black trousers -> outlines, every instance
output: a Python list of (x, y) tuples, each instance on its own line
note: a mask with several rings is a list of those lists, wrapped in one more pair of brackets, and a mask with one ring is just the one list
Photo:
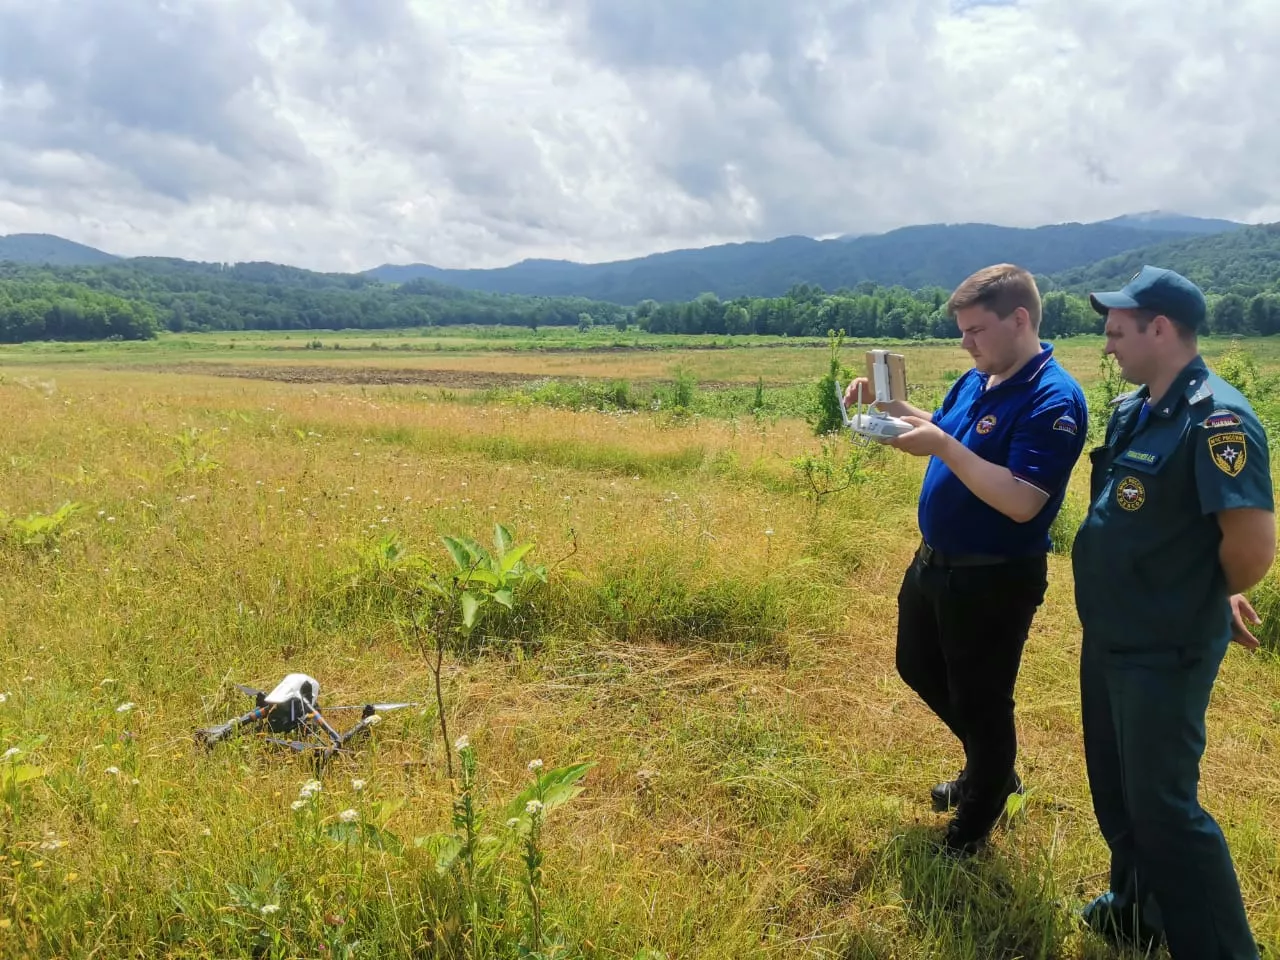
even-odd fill
[(905, 574), (900, 590), (896, 661), (899, 674), (962, 743), (966, 759), (958, 818), (994, 821), (1009, 793), (1017, 751), (1013, 695), (1022, 652), (1035, 612), (1043, 600), (1047, 586), (1047, 557), (1037, 556), (988, 565), (948, 566), (946, 560), (926, 562), (917, 556)]

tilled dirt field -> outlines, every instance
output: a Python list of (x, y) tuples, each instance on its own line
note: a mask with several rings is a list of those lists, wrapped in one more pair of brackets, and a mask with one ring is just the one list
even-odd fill
[[(581, 375), (570, 377), (512, 372), (489, 372), (448, 369), (408, 368), (395, 369), (357, 366), (301, 365), (238, 365), (215, 363), (182, 363), (162, 365), (132, 366), (127, 369), (151, 372), (252, 379), (305, 384), (419, 385), (455, 389), (471, 389), (482, 390), (550, 379), (594, 380), (609, 381), (618, 378)], [(725, 382), (698, 382), (699, 389), (723, 389), (744, 385)], [(657, 379), (646, 379), (632, 382), (650, 384), (664, 384), (672, 381)]]

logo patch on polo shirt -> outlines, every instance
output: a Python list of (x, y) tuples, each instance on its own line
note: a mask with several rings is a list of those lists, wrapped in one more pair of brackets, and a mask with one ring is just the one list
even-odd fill
[(996, 425), (998, 421), (994, 415), (986, 415), (977, 422), (975, 430), (982, 435), (989, 434)]
[(1244, 432), (1227, 432), (1214, 435), (1208, 439), (1208, 443), (1213, 463), (1223, 472), (1231, 477), (1236, 477), (1242, 472), (1247, 460), (1246, 438)]
[(1117, 504), (1123, 509), (1129, 512), (1134, 512), (1140, 509), (1145, 503), (1145, 487), (1139, 479), (1130, 475), (1120, 480), (1116, 487), (1116, 496)]
[(1078, 431), (1078, 427), (1074, 418), (1068, 415), (1062, 415), (1052, 424), (1052, 429), (1066, 432), (1072, 435), (1076, 435)]
[(1239, 426), (1242, 422), (1239, 416), (1232, 411), (1228, 410), (1216, 410), (1207, 417), (1202, 425), (1207, 428), (1216, 428), (1234, 426)]

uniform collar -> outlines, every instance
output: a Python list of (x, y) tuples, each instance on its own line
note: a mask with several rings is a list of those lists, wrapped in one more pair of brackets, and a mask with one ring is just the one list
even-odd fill
[(1149, 387), (1145, 384), (1134, 394), (1149, 404), (1151, 415), (1167, 418), (1174, 416), (1179, 410), (1184, 399), (1189, 403), (1195, 403), (1212, 393), (1208, 385), (1209, 371), (1202, 357), (1198, 353), (1179, 373), (1163, 396), (1154, 402), (1150, 397)]
[[(1035, 380), (1053, 358), (1053, 344), (1041, 341), (1041, 351), (1030, 359), (1008, 380), (1002, 382), (992, 389), (997, 390), (1031, 382)], [(978, 373), (981, 393), (986, 393), (990, 374), (986, 373)]]

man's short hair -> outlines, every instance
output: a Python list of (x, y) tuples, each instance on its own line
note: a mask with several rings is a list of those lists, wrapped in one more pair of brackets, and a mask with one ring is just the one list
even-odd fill
[(1155, 309), (1138, 308), (1128, 311), (1134, 320), (1139, 333), (1145, 333), (1150, 324), (1159, 316), (1164, 315), (1173, 327), (1180, 340), (1186, 343), (1194, 343), (1197, 339), (1197, 333), (1196, 329)]
[(1002, 319), (1008, 317), (1019, 307), (1027, 309), (1032, 329), (1038, 330), (1041, 322), (1042, 310), (1041, 298), (1035, 279), (1029, 271), (1015, 265), (1006, 263), (990, 266), (976, 272), (962, 282), (951, 295), (946, 306), (947, 313), (953, 317), (958, 310), (974, 306), (982, 306)]

